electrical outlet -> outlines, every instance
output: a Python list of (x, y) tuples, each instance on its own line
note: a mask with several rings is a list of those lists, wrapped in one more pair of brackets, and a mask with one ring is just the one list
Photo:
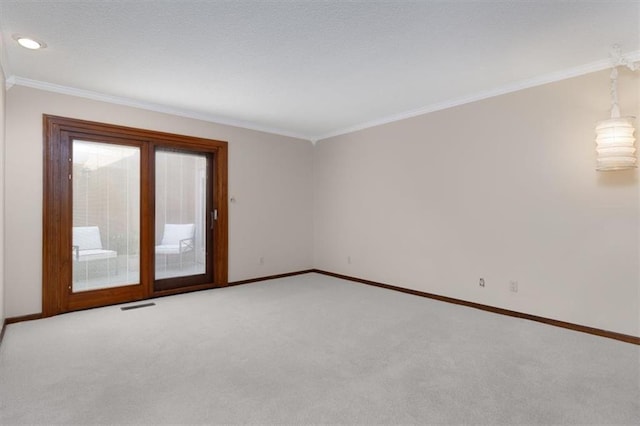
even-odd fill
[(350, 264), (352, 263), (351, 258), (351, 256), (347, 256), (347, 263)]
[(264, 265), (264, 257), (260, 257), (259, 259), (259, 263), (260, 265)]
[(518, 292), (518, 281), (513, 280), (511, 281), (510, 282), (510, 287), (509, 287), (511, 292)]
[(479, 286), (481, 287), (485, 287), (485, 282), (484, 278), (480, 278), (479, 281)]

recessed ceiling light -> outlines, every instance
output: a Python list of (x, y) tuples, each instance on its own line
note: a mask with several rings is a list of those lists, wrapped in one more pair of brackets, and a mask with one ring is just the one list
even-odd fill
[(41, 49), (46, 47), (46, 44), (42, 42), (36, 40), (32, 38), (19, 35), (14, 35), (13, 37), (22, 47), (33, 50)]

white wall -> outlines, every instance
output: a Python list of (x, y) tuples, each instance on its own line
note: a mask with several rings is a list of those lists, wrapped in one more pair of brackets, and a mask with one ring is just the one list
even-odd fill
[[(6, 269), (5, 278), (6, 316), (11, 317), (41, 312), (42, 236), (42, 173), (43, 169), (42, 114), (49, 114), (180, 134), (229, 141), (229, 195), (237, 200), (229, 205), (229, 280), (234, 281), (312, 268), (312, 145), (308, 142), (286, 137), (195, 120), (38, 90), (21, 86), (14, 86), (6, 93), (6, 248)], [(259, 264), (260, 257), (264, 257), (264, 264)]]
[(5, 200), (4, 196), (5, 178), (5, 163), (4, 159), (5, 143), (5, 99), (6, 95), (5, 86), (6, 79), (2, 68), (0, 65), (0, 327), (1, 329), (5, 318), (5, 288), (4, 279), (5, 275), (4, 258), (4, 220)]
[[(609, 71), (602, 71), (320, 141), (314, 149), (314, 266), (319, 269), (632, 335), (639, 336), (640, 236), (639, 171), (604, 173), (595, 171), (594, 132), (595, 122), (609, 117)], [(640, 77), (621, 70), (619, 94), (623, 114), (640, 116)], [(519, 293), (509, 292), (509, 280), (518, 280)], [(479, 277), (486, 279), (486, 288), (478, 285)]]

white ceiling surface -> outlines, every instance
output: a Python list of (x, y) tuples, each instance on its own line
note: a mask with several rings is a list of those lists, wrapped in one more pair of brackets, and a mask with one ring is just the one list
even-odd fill
[[(276, 2), (238, 1), (72, 1), (0, 0), (0, 24), (3, 46), (2, 62), (8, 82), (119, 102), (219, 122), (315, 140), (472, 100), (606, 67), (611, 46), (618, 43), (624, 51), (636, 56), (640, 50), (640, 2), (636, 1), (356, 1), (298, 1)], [(48, 48), (38, 51), (23, 50), (12, 38), (14, 34), (29, 35), (47, 43)]]

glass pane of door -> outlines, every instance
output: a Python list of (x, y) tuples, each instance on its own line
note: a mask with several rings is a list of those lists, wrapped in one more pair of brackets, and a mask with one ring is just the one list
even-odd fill
[(72, 146), (73, 218), (72, 241), (72, 292), (87, 291), (140, 283), (140, 268), (139, 264), (140, 242), (140, 148), (129, 146), (78, 140), (74, 140)]
[(205, 274), (207, 262), (207, 240), (206, 236), (207, 214), (207, 155), (185, 152), (157, 150), (156, 154), (155, 167), (155, 280)]

